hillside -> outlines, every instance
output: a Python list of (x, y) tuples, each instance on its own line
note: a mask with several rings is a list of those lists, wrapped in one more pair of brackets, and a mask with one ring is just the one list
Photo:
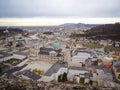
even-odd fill
[(22, 29), (14, 28), (7, 28), (9, 29), (4, 28), (0, 28), (0, 38), (2, 38), (6, 36), (10, 36), (18, 34), (23, 34), (24, 33)]
[(86, 32), (85, 36), (95, 39), (109, 39), (116, 40), (120, 40), (120, 24), (118, 23), (114, 24), (109, 24), (97, 26), (92, 28)]

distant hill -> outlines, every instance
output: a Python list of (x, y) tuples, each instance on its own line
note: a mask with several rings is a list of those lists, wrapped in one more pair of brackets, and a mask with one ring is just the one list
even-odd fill
[(88, 37), (90, 37), (94, 39), (109, 39), (116, 40), (120, 40), (120, 23), (115, 23), (117, 24), (107, 24), (94, 27), (87, 31), (85, 35)]
[[(12, 28), (19, 28), (25, 30), (47, 30), (45, 29), (50, 30), (58, 30), (60, 28), (64, 28), (62, 29), (67, 30), (70, 29), (68, 30), (73, 29), (74, 31), (75, 28), (82, 29), (87, 29), (85, 30), (90, 29), (93, 27), (100, 25), (101, 24), (91, 24), (77, 23), (64, 23), (64, 24), (52, 26), (9, 26)], [(7, 28), (7, 26), (0, 26), (0, 28)]]
[(61, 27), (70, 27), (83, 28), (91, 28), (99, 25), (101, 24), (88, 24), (78, 23), (74, 24), (76, 23), (66, 23), (58, 26)]
[(73, 26), (76, 24), (73, 23), (65, 23), (58, 26), (63, 27)]

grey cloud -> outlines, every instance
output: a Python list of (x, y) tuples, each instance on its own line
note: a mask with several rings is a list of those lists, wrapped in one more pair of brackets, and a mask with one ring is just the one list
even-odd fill
[(45, 16), (49, 17), (60, 16), (71, 16), (88, 17), (120, 17), (120, 7), (119, 9), (120, 4), (120, 0), (0, 0), (0, 17), (36, 17)]

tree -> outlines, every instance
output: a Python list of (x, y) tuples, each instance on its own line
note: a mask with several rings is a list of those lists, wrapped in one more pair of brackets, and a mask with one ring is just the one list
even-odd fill
[(62, 82), (62, 74), (58, 76), (58, 82)]
[(37, 71), (39, 75), (43, 72), (40, 70)]
[(58, 78), (58, 82), (63, 82), (67, 81), (67, 73), (65, 71), (64, 73), (59, 75)]
[(84, 78), (80, 78), (79, 82), (80, 84), (84, 84)]
[(62, 82), (68, 81), (67, 80), (67, 73), (65, 72), (63, 73)]
[(92, 85), (93, 83), (92, 79), (91, 81), (90, 79), (89, 84)]
[(120, 73), (118, 76), (118, 81), (120, 78)]
[(0, 66), (0, 74), (2, 72), (2, 68)]
[(34, 74), (36, 72), (34, 68), (32, 71)]

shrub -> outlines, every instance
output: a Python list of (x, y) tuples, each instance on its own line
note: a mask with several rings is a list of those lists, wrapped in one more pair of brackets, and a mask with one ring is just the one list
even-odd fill
[(58, 76), (58, 82), (63, 82), (67, 81), (67, 73), (64, 72), (64, 73)]
[(80, 78), (79, 82), (80, 84), (84, 84), (84, 78)]
[(63, 74), (62, 81), (63, 82), (67, 81), (67, 73), (64, 72)]
[(59, 75), (58, 78), (58, 82), (62, 82), (62, 75)]
[(0, 66), (0, 74), (2, 72), (2, 68)]

